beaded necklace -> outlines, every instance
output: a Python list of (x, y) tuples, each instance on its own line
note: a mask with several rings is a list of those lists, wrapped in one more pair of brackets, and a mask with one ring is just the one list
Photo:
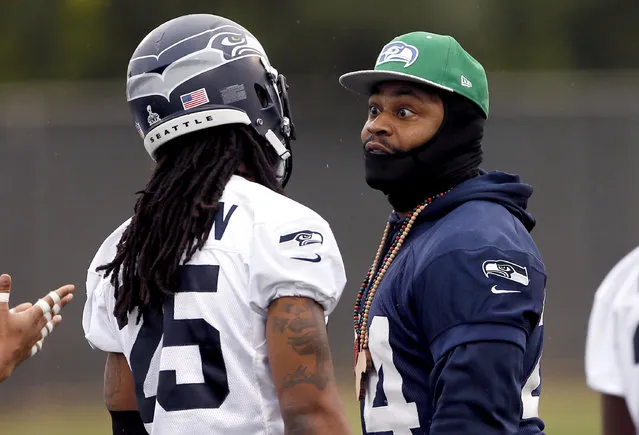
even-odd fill
[[(443, 196), (452, 190), (452, 188), (444, 192), (428, 198), (423, 203), (416, 207), (402, 220), (400, 230), (394, 239), (378, 269), (380, 258), (390, 232), (390, 223), (386, 224), (380, 243), (372, 264), (363, 281), (356, 297), (353, 320), (356, 338), (355, 343), (355, 351), (356, 395), (359, 400), (363, 400), (365, 393), (365, 380), (372, 367), (372, 361), (368, 347), (368, 336), (367, 325), (370, 308), (374, 297), (382, 279), (395, 258), (414, 224), (419, 214), (436, 199)], [(362, 303), (367, 287), (372, 282), (364, 303), (364, 308), (361, 314)]]

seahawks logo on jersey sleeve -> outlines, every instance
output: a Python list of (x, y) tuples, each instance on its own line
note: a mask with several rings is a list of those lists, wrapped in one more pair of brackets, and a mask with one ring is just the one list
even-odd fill
[(281, 236), (280, 239), (280, 244), (285, 242), (294, 241), (298, 242), (299, 246), (305, 246), (311, 244), (323, 244), (323, 237), (321, 233), (309, 230), (304, 230)]
[[(319, 232), (308, 230), (303, 230), (280, 236), (279, 242), (281, 246), (284, 245), (284, 248), (302, 252), (307, 250), (300, 250), (295, 248), (303, 248), (312, 245), (323, 245), (323, 235)], [(295, 256), (290, 258), (303, 261), (316, 262), (321, 262), (321, 256), (314, 252), (310, 254), (302, 256), (298, 254)]]

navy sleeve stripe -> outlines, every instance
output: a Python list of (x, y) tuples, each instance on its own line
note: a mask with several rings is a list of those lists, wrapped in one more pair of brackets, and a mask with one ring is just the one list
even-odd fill
[(454, 327), (444, 332), (434, 339), (430, 346), (431, 352), (435, 361), (457, 346), (473, 342), (492, 341), (503, 341), (512, 343), (522, 348), (525, 352), (526, 346), (526, 334), (524, 330), (515, 326), (505, 324), (487, 323), (481, 324), (462, 324)]

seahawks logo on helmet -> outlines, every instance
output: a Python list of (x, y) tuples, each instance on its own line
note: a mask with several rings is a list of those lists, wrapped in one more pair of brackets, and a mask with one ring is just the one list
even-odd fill
[(384, 46), (376, 62), (376, 66), (389, 62), (404, 62), (404, 68), (407, 68), (415, 62), (419, 55), (418, 49), (414, 46), (405, 43), (401, 41), (395, 41)]
[[(183, 83), (193, 77), (221, 66), (231, 61), (248, 56), (260, 56), (269, 68), (268, 59), (262, 46), (258, 40), (247, 32), (237, 26), (225, 25), (193, 35), (172, 44), (158, 52), (159, 47), (155, 44), (146, 44), (143, 50), (138, 50), (130, 61), (129, 66), (127, 85), (127, 97), (128, 101), (153, 95), (163, 96), (168, 102), (171, 92)], [(144, 50), (151, 53), (144, 55)]]
[(220, 50), (227, 60), (233, 59), (241, 56), (250, 55), (265, 56), (262, 48), (255, 38), (251, 38), (245, 33), (241, 33), (238, 28), (238, 32), (222, 32), (215, 35), (211, 38), (209, 45), (210, 48)]
[(521, 284), (525, 286), (529, 284), (529, 279), (527, 271), (527, 268), (505, 260), (486, 260), (482, 265), (482, 269), (484, 274), (487, 278), (491, 275), (501, 277)]

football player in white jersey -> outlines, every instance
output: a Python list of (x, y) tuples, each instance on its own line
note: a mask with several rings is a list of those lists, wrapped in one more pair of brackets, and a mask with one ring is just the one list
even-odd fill
[(639, 432), (639, 247), (628, 254), (612, 268), (596, 291), (589, 321), (586, 345), (585, 367), (588, 386), (601, 394), (602, 428), (602, 435), (633, 435)]
[(346, 281), (342, 258), (329, 225), (316, 212), (280, 194), (291, 172), (291, 141), (294, 137), (285, 78), (272, 67), (258, 39), (237, 23), (212, 15), (188, 15), (163, 23), (142, 40), (128, 63), (127, 99), (146, 150), (156, 162), (154, 172), (137, 200), (133, 217), (122, 224), (102, 243), (89, 267), (83, 325), (86, 337), (92, 346), (108, 353), (105, 374), (105, 402), (112, 416), (113, 433), (190, 434), (349, 434), (335, 382), (325, 320), (338, 303)]

